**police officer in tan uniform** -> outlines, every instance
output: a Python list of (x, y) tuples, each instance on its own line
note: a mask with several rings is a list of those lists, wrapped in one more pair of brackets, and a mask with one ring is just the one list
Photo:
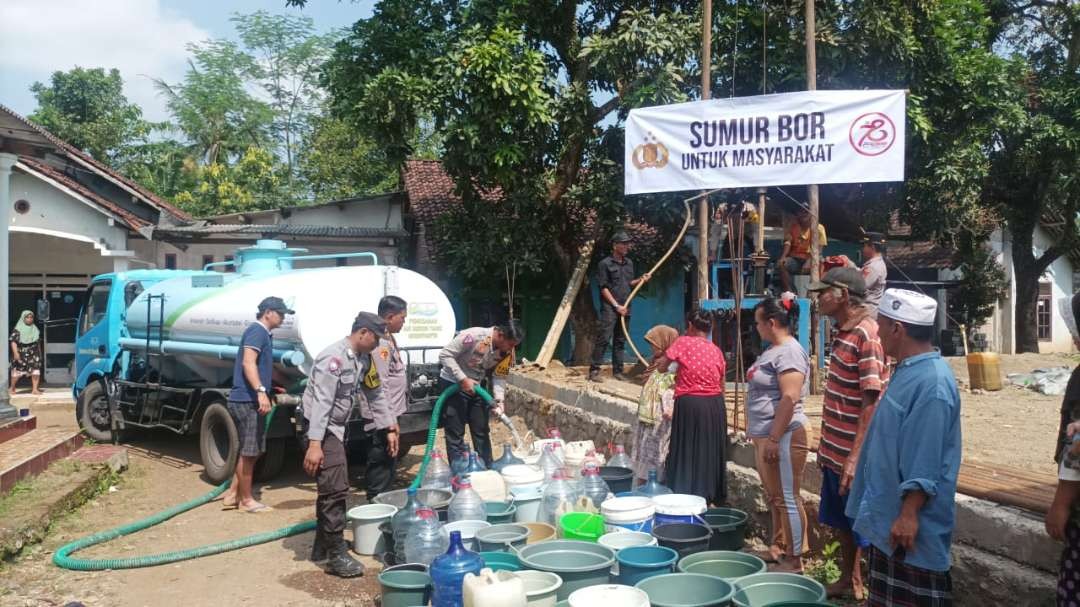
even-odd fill
[(360, 412), (365, 433), (364, 446), (366, 457), (365, 483), (367, 499), (372, 502), (378, 494), (388, 490), (393, 480), (396, 460), (400, 453), (400, 429), (397, 419), (406, 413), (408, 401), (408, 381), (406, 363), (399, 348), (394, 335), (402, 330), (407, 316), (407, 303), (399, 297), (390, 294), (379, 301), (378, 314), (387, 324), (386, 336), (381, 338), (372, 358), (379, 375), (381, 383), (378, 398), (362, 403)]
[(524, 329), (517, 320), (512, 320), (496, 327), (476, 327), (463, 330), (440, 352), (439, 359), (441, 366), (439, 392), (456, 383), (461, 389), (445, 402), (442, 417), (446, 439), (448, 457), (452, 461), (463, 456), (466, 449), (464, 437), (466, 423), (469, 427), (474, 448), (488, 466), (492, 461), (492, 451), (489, 433), (489, 414), (487, 405), (475, 392), (475, 385), (492, 375), (492, 392), (497, 415), (502, 413), (505, 389), (505, 380), (512, 362), (512, 351), (524, 339)]
[(374, 314), (361, 311), (355, 319), (349, 335), (325, 348), (315, 359), (302, 402), (308, 444), (303, 464), (307, 474), (316, 477), (318, 492), (316, 503), (317, 532), (312, 551), (312, 561), (328, 559), (326, 572), (342, 577), (355, 577), (363, 574), (363, 565), (349, 555), (343, 534), (346, 520), (346, 500), (348, 489), (347, 463), (344, 444), (346, 425), (357, 400), (376, 399), (381, 382), (370, 355), (386, 332), (386, 322)]

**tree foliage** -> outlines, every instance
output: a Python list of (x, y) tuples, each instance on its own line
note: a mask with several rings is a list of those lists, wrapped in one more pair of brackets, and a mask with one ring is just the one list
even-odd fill
[(101, 68), (88, 69), (77, 67), (65, 72), (59, 71), (53, 73), (48, 84), (36, 82), (31, 86), (39, 107), (28, 118), (100, 161), (113, 162), (125, 146), (146, 136), (154, 126), (143, 119), (141, 109), (127, 99), (122, 90), (123, 81), (117, 69), (105, 70)]

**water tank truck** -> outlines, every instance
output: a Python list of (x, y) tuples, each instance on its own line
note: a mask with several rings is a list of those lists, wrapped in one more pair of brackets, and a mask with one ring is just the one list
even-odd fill
[[(259, 240), (255, 245), (237, 250), (234, 261), (208, 265), (203, 271), (137, 270), (95, 276), (88, 288), (77, 326), (74, 394), (77, 420), (89, 437), (101, 441), (118, 440), (134, 429), (163, 428), (182, 435), (199, 433), (201, 458), (209, 480), (219, 483), (232, 475), (238, 449), (236, 429), (226, 407), (239, 340), (245, 328), (254, 321), (258, 302), (270, 295), (281, 297), (296, 313), (274, 332), (275, 389), (281, 390), (267, 436), (267, 449), (255, 472), (265, 480), (280, 471), (289, 441), (298, 438), (298, 404), (313, 360), (323, 348), (348, 334), (357, 311), (376, 311), (379, 299), (385, 295), (401, 296), (409, 305), (407, 322), (397, 337), (408, 367), (410, 394), (407, 414), (400, 420), (403, 448), (423, 440), (437, 395), (438, 352), (455, 333), (455, 316), (447, 297), (430, 279), (404, 268), (380, 265), (374, 253), (362, 252), (332, 255), (306, 255), (278, 240)], [(372, 265), (299, 268), (313, 261), (368, 258)], [(348, 435), (353, 446), (364, 435), (355, 409)], [(212, 266), (231, 266), (236, 271), (215, 271)]]

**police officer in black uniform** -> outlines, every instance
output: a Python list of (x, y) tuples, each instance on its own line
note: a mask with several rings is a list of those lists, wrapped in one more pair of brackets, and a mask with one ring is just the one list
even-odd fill
[(327, 347), (316, 357), (302, 401), (308, 443), (303, 464), (306, 472), (317, 479), (318, 496), (316, 502), (317, 531), (311, 559), (316, 562), (328, 559), (326, 572), (342, 577), (355, 577), (363, 574), (363, 565), (350, 556), (343, 536), (346, 520), (346, 499), (349, 486), (347, 472), (346, 452), (344, 447), (346, 425), (357, 400), (377, 398), (380, 382), (371, 354), (386, 333), (386, 321), (372, 313), (360, 312), (354, 321), (350, 334)]
[(597, 334), (592, 355), (592, 361), (588, 377), (592, 381), (600, 381), (600, 371), (604, 353), (610, 343), (612, 347), (612, 366), (613, 376), (617, 379), (623, 379), (623, 355), (625, 340), (621, 327), (617, 326), (620, 316), (624, 316), (629, 326), (630, 308), (623, 305), (632, 290), (639, 282), (648, 281), (652, 276), (647, 273), (636, 279), (633, 262), (627, 257), (629, 252), (631, 239), (625, 231), (617, 231), (612, 239), (613, 253), (600, 261), (597, 268), (596, 281), (600, 291), (601, 307)]

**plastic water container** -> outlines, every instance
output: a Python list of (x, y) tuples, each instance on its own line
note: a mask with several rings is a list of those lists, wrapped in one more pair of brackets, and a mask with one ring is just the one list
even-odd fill
[(525, 462), (514, 455), (511, 444), (508, 442), (504, 444), (502, 456), (496, 460), (492, 462), (491, 469), (496, 471), (501, 472), (503, 468), (509, 465), (522, 464)]
[(464, 452), (460, 454), (456, 454), (450, 453), (450, 465), (452, 473), (452, 476), (458, 476), (464, 473), (467, 469), (469, 465), (469, 456), (471, 452), (467, 445)]
[(446, 532), (434, 511), (428, 508), (421, 508), (418, 512), (420, 519), (410, 528), (408, 536), (405, 541), (405, 562), (429, 565), (434, 561), (436, 557), (445, 552), (449, 544), (449, 539)]
[(487, 468), (479, 457), (475, 451), (469, 453), (468, 462), (468, 466), (465, 471), (465, 473), (481, 472), (487, 470)]
[(432, 579), (433, 588), (432, 595), (432, 607), (463, 607), (463, 583), (466, 574), (471, 573), (475, 575), (480, 573), (483, 567), (483, 561), (479, 554), (466, 549), (463, 545), (461, 536), (459, 532), (453, 532), (448, 542), (449, 546), (444, 553), (435, 558), (431, 564), (429, 572)]
[(485, 521), (473, 520), (461, 520), (463, 521), (448, 522), (444, 527), (448, 534), (457, 531), (461, 533), (463, 544), (466, 548), (475, 552), (479, 552), (479, 548), (475, 538), (478, 532), (491, 526), (491, 524)]
[(467, 476), (462, 479), (459, 490), (449, 504), (448, 513), (448, 522), (453, 522), (469, 520), (480, 521), (486, 521), (486, 509), (483, 498), (472, 488), (471, 480)]
[(624, 530), (648, 533), (652, 531), (655, 512), (655, 505), (651, 498), (642, 496), (628, 496), (609, 499), (602, 503), (600, 509), (605, 521), (605, 526), (609, 532)]
[(980, 389), (990, 391), (997, 391), (1003, 389), (1002, 375), (999, 354), (992, 352), (967, 353), (966, 359), (969, 376), (969, 384), (972, 389)]
[(598, 467), (594, 465), (585, 464), (586, 466), (582, 471), (582, 479), (581, 486), (583, 494), (591, 499), (594, 505), (599, 509), (604, 501), (606, 501), (610, 495), (610, 489), (604, 480), (600, 477)]
[(661, 495), (671, 494), (672, 492), (669, 488), (659, 483), (657, 479), (657, 471), (653, 469), (648, 472), (648, 478), (646, 483), (640, 486), (634, 491), (635, 495), (650, 497)]
[(356, 553), (369, 556), (381, 553), (385, 550), (383, 538), (379, 528), (382, 523), (390, 520), (397, 511), (396, 507), (384, 504), (366, 504), (351, 508), (346, 515), (353, 537), (353, 548)]
[(655, 495), (652, 499), (656, 509), (654, 525), (658, 526), (665, 524), (679, 523), (696, 524), (708, 527), (702, 516), (707, 509), (707, 503), (705, 499), (699, 496), (686, 494)]
[(420, 518), (418, 511), (423, 508), (417, 497), (417, 490), (410, 487), (407, 491), (407, 499), (405, 504), (391, 519), (394, 541), (394, 552), (397, 562), (402, 563), (408, 562), (406, 559), (405, 548), (410, 529)]
[(506, 571), (493, 572), (490, 568), (483, 568), (478, 576), (471, 573), (465, 574), (463, 581), (463, 601), (464, 607), (526, 607), (527, 599), (524, 581), (513, 573)]
[(616, 444), (614, 447), (614, 454), (607, 463), (607, 466), (633, 469), (632, 461), (625, 451), (625, 447), (621, 444)]
[(504, 467), (501, 473), (506, 483), (508, 492), (516, 507), (514, 522), (538, 522), (544, 476), (541, 470), (533, 466), (522, 464), (514, 464)]
[(580, 490), (576, 483), (566, 478), (564, 471), (558, 470), (553, 473), (551, 481), (544, 487), (541, 509), (541, 521), (558, 527), (558, 518), (561, 510), (566, 511), (572, 511), (573, 505), (581, 495)]
[(450, 481), (452, 474), (450, 467), (438, 448), (434, 449), (430, 460), (421, 487), (426, 488), (450, 489), (451, 485)]
[(601, 605), (609, 607), (649, 607), (650, 603), (648, 594), (641, 590), (630, 586), (611, 584), (606, 584), (586, 587), (575, 591), (568, 596), (568, 603), (570, 607), (595, 607)]
[(543, 480), (546, 484), (551, 481), (554, 472), (563, 470), (564, 466), (564, 461), (555, 454), (551, 444), (546, 444), (543, 448), (542, 453), (537, 465), (543, 472)]

